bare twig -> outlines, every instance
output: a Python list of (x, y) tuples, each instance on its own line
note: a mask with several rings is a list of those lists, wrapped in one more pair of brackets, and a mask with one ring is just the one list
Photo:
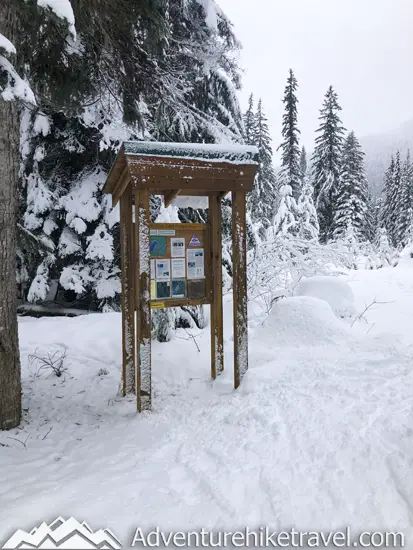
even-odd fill
[(53, 426), (52, 426), (42, 439), (43, 440), (45, 440), (52, 430), (53, 428)]
[(11, 437), (7, 437), (8, 439), (16, 441), (23, 445), (26, 449), (27, 451), (27, 447), (26, 445), (27, 441), (30, 436), (30, 434), (29, 434), (24, 442), (17, 438)]
[(43, 371), (47, 370), (59, 377), (60, 377), (69, 370), (64, 363), (67, 357), (67, 350), (62, 351), (57, 349), (55, 352), (47, 352), (47, 355), (43, 356), (37, 354), (37, 348), (34, 354), (29, 355), (29, 366), (37, 366), (37, 370), (34, 374), (35, 377), (39, 377)]
[(188, 338), (184, 338), (182, 337), (176, 336), (176, 338), (181, 339), (187, 341), (193, 340), (198, 352), (200, 352), (201, 351), (196, 339), (199, 335), (194, 335), (190, 333), (189, 333), (187, 329), (185, 329), (186, 333), (188, 334)]
[(393, 303), (395, 302), (381, 302), (376, 300), (376, 297), (369, 305), (365, 304), (365, 309), (357, 316), (356, 316), (351, 325), (351, 327), (353, 327), (357, 321), (363, 318), (364, 320), (364, 315), (375, 305), (383, 305)]

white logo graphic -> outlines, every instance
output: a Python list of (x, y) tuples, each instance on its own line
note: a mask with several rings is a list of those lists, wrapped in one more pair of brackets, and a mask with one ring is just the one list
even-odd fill
[(26, 549), (54, 549), (77, 550), (119, 550), (123, 547), (119, 541), (109, 529), (101, 529), (95, 532), (84, 522), (80, 523), (72, 517), (67, 520), (59, 517), (49, 525), (44, 522), (39, 526), (32, 529), (29, 533), (19, 529), (4, 545), (3, 549), (7, 550)]

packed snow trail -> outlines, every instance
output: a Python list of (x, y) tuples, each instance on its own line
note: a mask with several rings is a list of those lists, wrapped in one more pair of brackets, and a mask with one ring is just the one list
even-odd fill
[[(413, 270), (407, 266), (394, 269), (352, 272), (347, 278), (355, 294), (357, 313), (374, 300), (388, 303), (372, 307), (352, 328), (349, 320), (336, 317), (327, 303), (313, 296), (299, 296), (279, 301), (268, 319), (251, 319), (250, 344), (250, 369), (238, 392), (232, 390), (232, 337), (230, 332), (232, 305), (228, 297), (224, 304), (226, 373), (213, 384), (209, 378), (209, 327), (197, 337), (201, 353), (183, 330), (171, 344), (153, 344), (154, 409), (151, 414), (136, 415), (133, 400), (116, 397), (120, 373), (121, 339), (119, 314), (99, 314), (73, 319), (20, 319), (20, 337), (24, 375), (24, 404), (26, 420), (21, 429), (0, 434), (0, 489), (0, 544), (18, 528), (27, 529), (61, 515), (86, 521), (95, 528), (108, 527), (128, 546), (136, 527), (151, 528), (157, 525), (164, 530), (227, 529), (267, 525), (273, 529), (332, 530), (350, 526), (354, 531), (405, 530), (407, 547), (413, 547), (413, 358)], [(28, 354), (49, 349), (67, 349), (68, 372), (62, 378), (37, 376), (33, 364), (29, 372)]]

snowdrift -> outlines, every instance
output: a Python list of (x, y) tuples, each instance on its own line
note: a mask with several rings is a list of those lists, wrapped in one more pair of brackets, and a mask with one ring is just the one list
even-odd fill
[(301, 282), (296, 291), (296, 296), (309, 296), (321, 299), (328, 303), (335, 314), (341, 318), (350, 318), (354, 316), (356, 312), (354, 296), (351, 287), (347, 283), (336, 277), (322, 276), (318, 276), (306, 279)]
[(302, 347), (309, 346), (321, 346), (327, 344), (333, 344), (349, 335), (348, 327), (334, 315), (333, 311), (327, 301), (311, 296), (297, 296), (279, 300), (275, 305), (263, 325), (267, 336), (269, 345)]

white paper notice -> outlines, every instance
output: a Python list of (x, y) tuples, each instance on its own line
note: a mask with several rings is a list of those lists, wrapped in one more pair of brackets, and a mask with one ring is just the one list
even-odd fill
[(151, 280), (155, 280), (156, 278), (155, 261), (156, 260), (150, 260), (150, 266)]
[(156, 260), (156, 280), (159, 281), (169, 281), (171, 277), (170, 268), (170, 261), (171, 260), (168, 259), (164, 260)]
[(185, 270), (185, 258), (180, 259), (182, 258), (176, 259), (176, 258), (171, 260), (172, 266), (172, 278), (175, 279), (182, 279), (186, 277)]
[(171, 241), (171, 254), (172, 258), (185, 258), (185, 239), (183, 238), (171, 238), (170, 243)]
[(204, 279), (204, 249), (187, 249), (187, 279)]

